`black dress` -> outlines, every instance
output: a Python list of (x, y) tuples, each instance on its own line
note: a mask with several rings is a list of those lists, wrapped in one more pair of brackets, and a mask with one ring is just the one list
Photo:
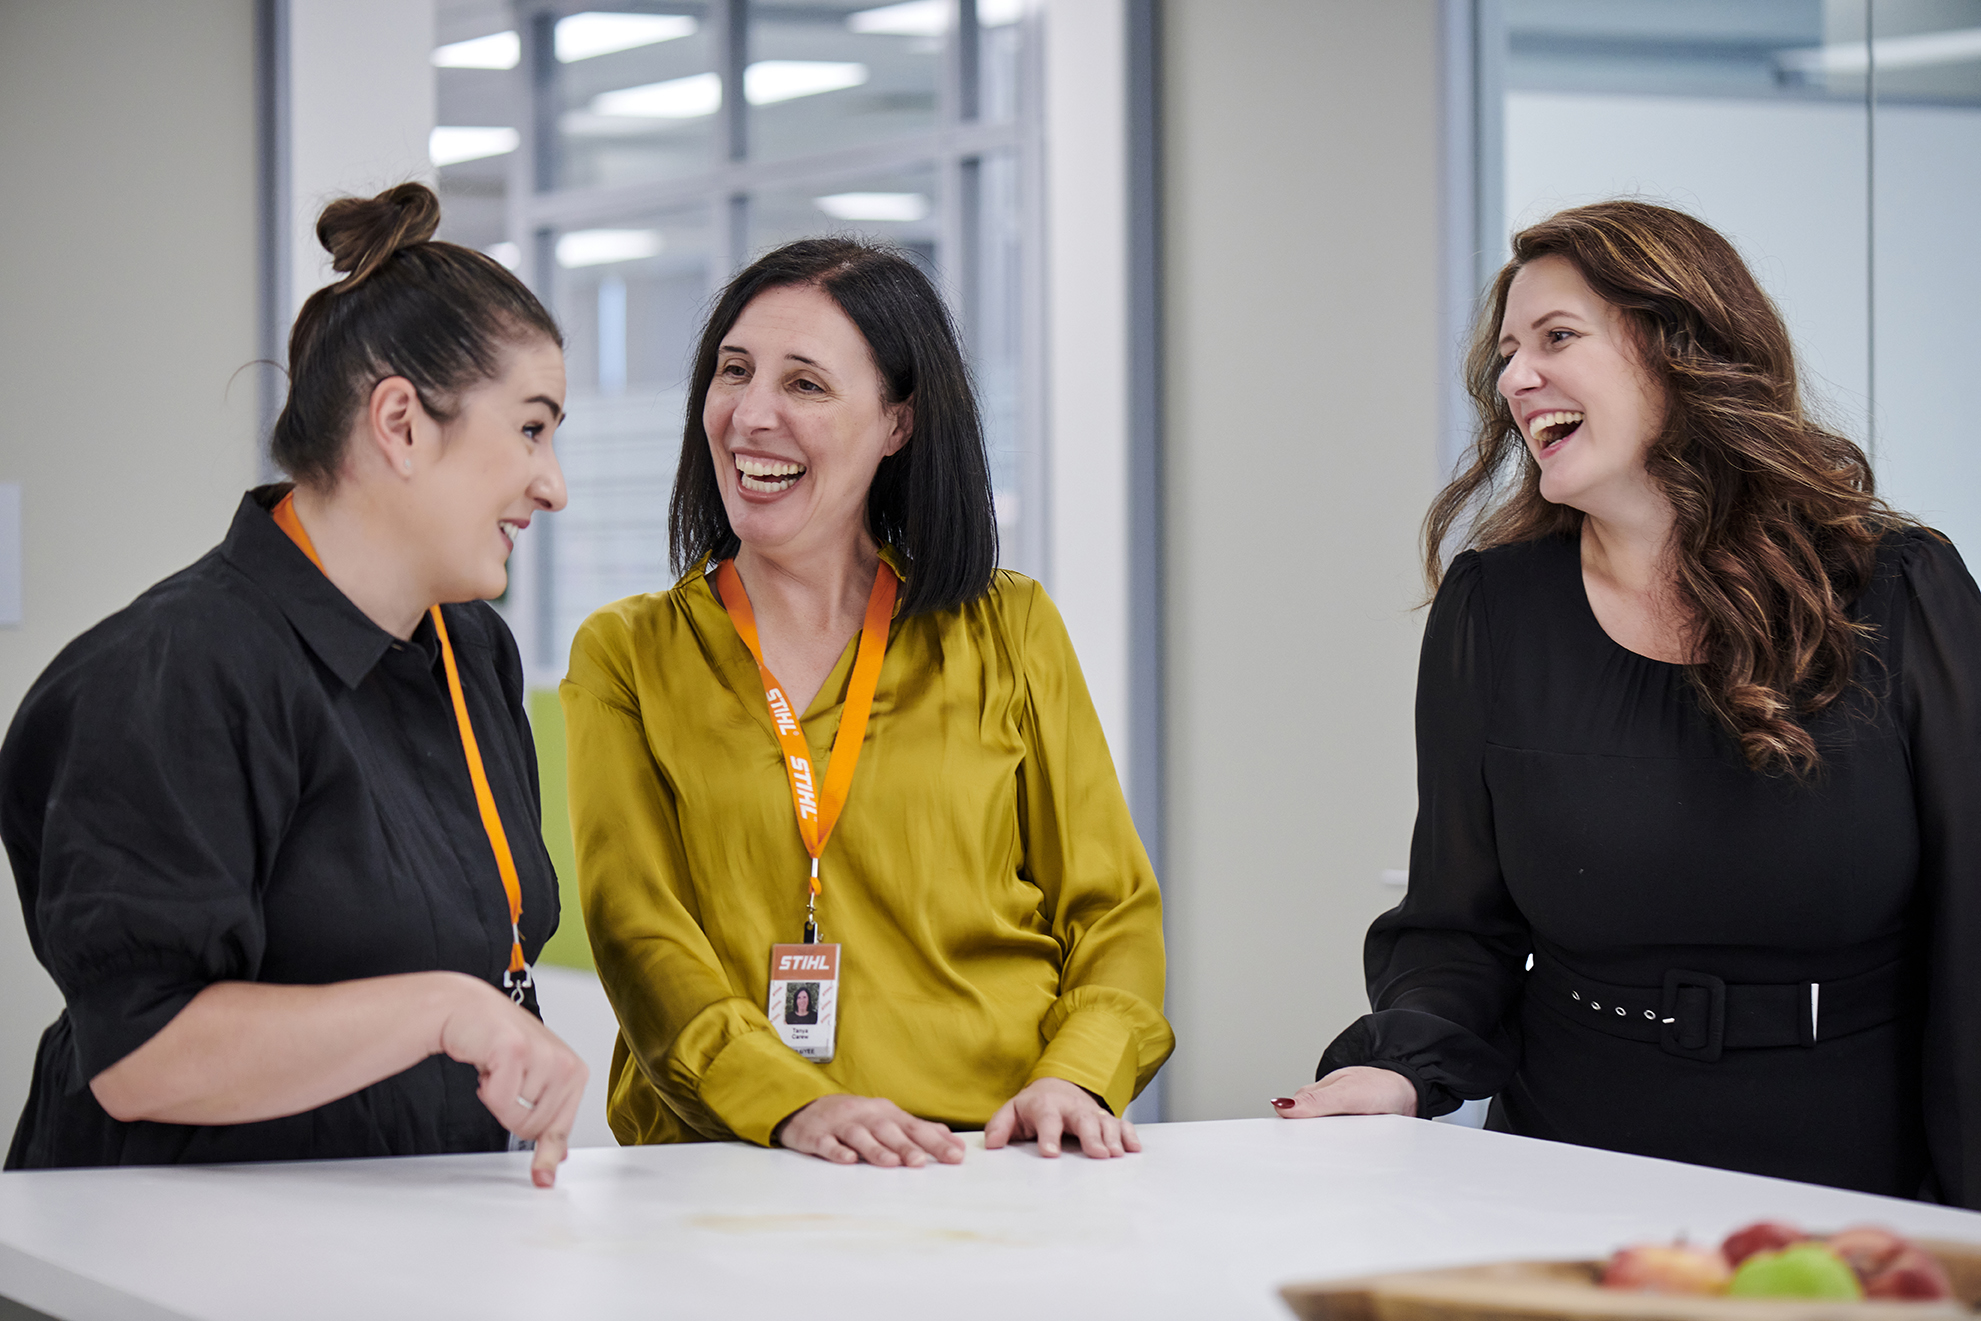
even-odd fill
[(1917, 531), (1889, 535), (1854, 616), (1874, 630), (1857, 670), (1862, 690), (1812, 724), (1826, 763), (1812, 783), (1750, 772), (1677, 667), (1631, 653), (1607, 637), (1587, 603), (1576, 540), (1552, 539), (1459, 556), (1433, 606), (1423, 646), (1417, 701), (1419, 804), (1406, 900), (1373, 924), (1364, 954), (1373, 1009), (1328, 1046), (1319, 1074), (1352, 1064), (1393, 1068), (1417, 1085), (1420, 1115), (1448, 1113), (1460, 1100), (1495, 1096), (1488, 1125), (1520, 1134), (1869, 1191), (1981, 1205), (1981, 595), (1952, 547)]
[[(508, 1136), (476, 1098), (476, 1069), (437, 1056), (328, 1105), (283, 1119), (211, 1128), (113, 1120), (97, 1103), (87, 1081), (147, 1041), (205, 986), (223, 980), (309, 985), (406, 972), (452, 969), (500, 984), (512, 944), (507, 897), (481, 823), (430, 620), (403, 644), (372, 623), (316, 569), (267, 512), (286, 487), (270, 487), (244, 497), (225, 543), (68, 645), (28, 692), (0, 749), (0, 821), (34, 950), (64, 996), (66, 1009), (41, 1038), (29, 1100), (7, 1158), (7, 1168), (322, 1158), (504, 1149)], [(541, 844), (536, 770), (515, 643), (497, 614), (479, 603), (443, 608), (473, 726), (522, 882), (524, 951), (531, 960), (557, 924), (556, 878)]]

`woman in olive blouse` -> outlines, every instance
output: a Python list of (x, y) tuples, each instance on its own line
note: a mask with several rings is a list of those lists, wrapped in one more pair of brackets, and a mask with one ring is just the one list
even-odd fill
[[(624, 1143), (741, 1138), (844, 1161), (896, 1165), (962, 1159), (952, 1127), (985, 1128), (989, 1147), (1030, 1136), (1054, 1156), (1064, 1133), (1095, 1158), (1140, 1149), (1123, 1109), (1169, 1055), (1159, 897), (1061, 618), (1036, 582), (997, 569), (987, 464), (969, 379), (938, 294), (900, 254), (837, 239), (792, 243), (738, 274), (712, 313), (696, 358), (671, 526), (679, 583), (599, 610), (577, 635), (564, 687), (580, 886), (591, 943), (620, 1022), (608, 1100), (612, 1129)], [(821, 853), (817, 922), (842, 951), (836, 1055), (814, 1064), (779, 1039), (765, 1010), (772, 948), (805, 933), (810, 868), (768, 690), (772, 674), (829, 789), (833, 741), (846, 712), (863, 710), (855, 656), (863, 618), (891, 577), (900, 579), (849, 798)], [(717, 588), (731, 561), (761, 642), (762, 670)]]

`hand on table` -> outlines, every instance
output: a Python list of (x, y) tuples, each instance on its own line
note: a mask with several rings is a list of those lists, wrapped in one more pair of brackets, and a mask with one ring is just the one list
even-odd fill
[(1301, 1118), (1348, 1114), (1392, 1114), (1415, 1118), (1417, 1107), (1416, 1089), (1408, 1079), (1393, 1070), (1366, 1066), (1352, 1066), (1333, 1071), (1322, 1078), (1299, 1089), (1292, 1098), (1276, 1098), (1272, 1103), (1278, 1116), (1286, 1118)]
[(946, 1125), (917, 1118), (885, 1098), (837, 1094), (823, 1097), (799, 1109), (782, 1123), (774, 1139), (780, 1146), (841, 1164), (866, 1163), (887, 1167), (921, 1167), (932, 1158), (942, 1163), (956, 1164), (964, 1160), (964, 1144)]
[(480, 1076), (478, 1099), (518, 1139), (536, 1142), (531, 1175), (536, 1187), (553, 1187), (558, 1165), (563, 1162), (589, 1073), (581, 1058), (538, 1019), (487, 983), (465, 977), (461, 1002), (449, 1011), (441, 1027), (440, 1049), (452, 1059), (474, 1065)]
[(1105, 1159), (1143, 1150), (1132, 1122), (1112, 1115), (1084, 1089), (1058, 1078), (1042, 1078), (1030, 1084), (998, 1110), (984, 1130), (986, 1149), (999, 1149), (1013, 1139), (1037, 1138), (1040, 1155), (1055, 1159), (1060, 1153), (1063, 1135), (1076, 1136), (1081, 1150), (1090, 1158)]

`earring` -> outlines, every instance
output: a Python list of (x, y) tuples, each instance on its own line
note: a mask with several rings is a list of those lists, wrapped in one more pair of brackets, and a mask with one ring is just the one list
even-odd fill
[(402, 467), (405, 472), (410, 474), (414, 468), (410, 458), (407, 458), (402, 461)]

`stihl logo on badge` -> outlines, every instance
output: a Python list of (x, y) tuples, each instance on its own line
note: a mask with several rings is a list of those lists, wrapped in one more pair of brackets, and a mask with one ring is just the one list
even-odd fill
[(837, 984), (840, 948), (837, 944), (773, 945), (766, 1011), (781, 1040), (801, 1056), (819, 1064), (833, 1059), (836, 1030)]

